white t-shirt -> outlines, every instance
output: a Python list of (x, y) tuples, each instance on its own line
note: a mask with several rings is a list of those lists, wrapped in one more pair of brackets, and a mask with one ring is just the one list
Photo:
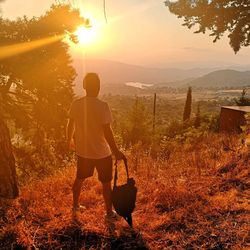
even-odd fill
[(72, 104), (69, 113), (69, 117), (75, 121), (75, 132), (74, 137), (76, 149), (76, 154), (79, 156), (90, 159), (99, 159), (107, 157), (111, 155), (111, 151), (109, 146), (105, 138), (103, 128), (103, 124), (108, 124), (112, 122), (112, 116), (108, 104), (105, 102), (100, 100), (96, 97), (89, 97), (85, 96), (85, 97), (75, 100)]

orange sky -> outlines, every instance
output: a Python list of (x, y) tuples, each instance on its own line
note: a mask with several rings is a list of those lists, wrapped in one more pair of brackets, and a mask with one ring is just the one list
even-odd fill
[[(227, 37), (216, 43), (212, 43), (212, 38), (207, 35), (199, 34), (194, 34), (189, 30), (181, 25), (181, 20), (179, 20), (173, 15), (169, 13), (162, 0), (125, 0), (115, 1), (107, 0), (107, 11), (108, 23), (106, 24), (104, 18), (102, 0), (70, 0), (76, 7), (80, 7), (83, 13), (88, 16), (93, 16), (98, 27), (98, 32), (97, 39), (91, 46), (78, 48), (72, 47), (72, 55), (75, 57), (87, 57), (105, 59), (133, 64), (161, 67), (177, 67), (181, 68), (204, 67), (227, 67), (241, 65), (250, 66), (250, 47), (244, 48), (236, 55), (229, 46)], [(11, 18), (24, 15), (32, 16), (33, 15), (37, 16), (45, 12), (54, 1), (52, 0), (8, 0), (0, 6), (2, 6), (3, 16)]]

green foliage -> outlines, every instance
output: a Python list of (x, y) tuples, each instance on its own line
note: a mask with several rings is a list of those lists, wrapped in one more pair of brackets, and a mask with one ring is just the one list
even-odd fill
[(186, 0), (172, 1), (168, 0), (165, 2), (171, 12), (179, 17), (177, 18), (184, 18), (184, 26), (187, 26), (189, 29), (198, 24), (199, 28), (195, 33), (205, 33), (207, 30), (210, 31), (210, 36), (214, 36), (214, 42), (221, 38), (224, 34), (229, 34), (230, 44), (236, 54), (240, 49), (242, 47), (246, 47), (250, 45), (250, 34), (249, 17), (250, 5), (249, 0), (230, 0), (232, 1), (224, 0)]
[(216, 114), (207, 114), (202, 117), (201, 129), (204, 131), (218, 132), (219, 130), (219, 119), (220, 117), (218, 113)]
[(189, 121), (184, 124), (180, 121), (176, 120), (174, 120), (167, 126), (164, 138), (164, 140), (179, 142), (183, 143), (187, 142), (191, 142), (203, 136), (209, 132), (218, 132), (219, 130), (219, 115), (217, 114), (209, 114), (209, 113), (202, 116), (200, 116), (200, 125), (197, 127), (195, 126), (197, 121), (196, 118)]
[(195, 128), (198, 128), (199, 127), (201, 123), (200, 110), (200, 104), (198, 104), (197, 108), (197, 112), (195, 117), (195, 121), (194, 124)]
[[(201, 101), (197, 104), (194, 103), (195, 106), (199, 106), (202, 111), (200, 115), (200, 125), (195, 129), (196, 117), (192, 118), (183, 125), (182, 118), (182, 114), (184, 103), (183, 99), (179, 100), (171, 100), (162, 95), (157, 97), (156, 118), (156, 128), (154, 137), (154, 141), (158, 146), (163, 139), (175, 142), (185, 142), (187, 137), (196, 137), (195, 133), (204, 134), (207, 132), (218, 132), (219, 124), (219, 107), (222, 105), (228, 105), (228, 101), (216, 99), (216, 100)], [(130, 96), (118, 96), (106, 95), (102, 98), (109, 103), (111, 108), (114, 119), (113, 127), (117, 142), (118, 140), (120, 146), (128, 149), (135, 142), (136, 145), (138, 141), (143, 141), (143, 145), (149, 148), (151, 147), (153, 140), (152, 127), (153, 115), (153, 96), (137, 97), (137, 105), (139, 105), (136, 112), (136, 101), (134, 97)], [(190, 131), (183, 136), (187, 130), (193, 130), (192, 134)], [(134, 133), (136, 129), (140, 132), (138, 135)], [(133, 124), (138, 124), (133, 130)], [(134, 115), (138, 113), (138, 118)], [(143, 105), (143, 109), (139, 107)]]
[(242, 130), (241, 137), (242, 143), (246, 143), (244, 144), (249, 147), (250, 145), (250, 113), (246, 113), (248, 114), (245, 114), (245, 121), (246, 121), (244, 125), (240, 126), (241, 130)]
[[(66, 157), (66, 152), (64, 146), (65, 128), (67, 117), (67, 111), (73, 98), (73, 91), (72, 87), (76, 74), (75, 69), (71, 66), (72, 62), (71, 57), (68, 51), (69, 47), (67, 43), (63, 40), (58, 41), (25, 53), (0, 60), (0, 113), (10, 124), (13, 120), (15, 128), (22, 128), (21, 133), (25, 141), (18, 146), (15, 144), (15, 152), (17, 156), (18, 172), (34, 172), (39, 176), (43, 176), (56, 166), (61, 166), (60, 162)], [(15, 44), (66, 34), (65, 31), (70, 32), (74, 31), (76, 27), (84, 23), (84, 19), (80, 17), (79, 11), (73, 10), (67, 5), (60, 5), (53, 5), (49, 11), (43, 16), (29, 19), (25, 17), (12, 21), (6, 19), (0, 18), (0, 46)]]
[(85, 24), (88, 20), (84, 19), (80, 16), (80, 12), (76, 9), (72, 9), (69, 5), (65, 4), (57, 4), (51, 6), (50, 10), (43, 15), (39, 17), (34, 17), (29, 20), (26, 16), (17, 19), (13, 21), (8, 19), (0, 18), (0, 45), (6, 45), (13, 44), (23, 42), (28, 42), (32, 40), (58, 35), (62, 35), (66, 32), (72, 32), (76, 30), (77, 26)]
[(241, 95), (241, 97), (240, 98), (235, 100), (235, 103), (239, 106), (250, 106), (250, 99), (246, 97), (247, 91), (246, 89), (243, 89)]
[(72, 156), (66, 154), (66, 147), (63, 148), (59, 151), (57, 148), (58, 142), (50, 138), (46, 138), (40, 130), (32, 139), (22, 134), (21, 130), (18, 130), (12, 139), (12, 143), (16, 160), (17, 171), (19, 177), (19, 181), (21, 184), (31, 180), (32, 179), (41, 179), (52, 174), (57, 170), (63, 168), (69, 164), (72, 160)]
[(167, 126), (166, 130), (165, 135), (170, 138), (174, 138), (176, 135), (181, 134), (184, 128), (183, 123), (177, 120), (173, 120), (173, 122), (172, 120), (168, 126)]
[[(71, 64), (71, 57), (68, 51), (68, 45), (63, 41), (59, 41), (26, 53), (8, 58), (0, 61), (0, 110), (6, 117), (16, 121), (16, 125), (25, 129), (29, 128), (44, 129), (46, 132), (46, 136), (60, 138), (64, 133), (64, 127), (67, 116), (67, 110), (73, 97), (72, 85), (76, 74), (74, 69)], [(10, 44), (24, 42), (36, 39), (62, 34), (67, 30), (71, 31), (75, 30), (77, 26), (83, 23), (84, 19), (81, 18), (79, 11), (73, 10), (67, 5), (53, 5), (49, 11), (44, 15), (38, 18), (27, 19), (26, 17), (20, 18), (14, 21), (4, 19), (0, 19), (0, 45)]]
[(150, 126), (152, 123), (149, 116), (144, 104), (143, 104), (142, 100), (137, 97), (129, 112), (127, 118), (123, 124), (122, 133), (122, 137), (123, 141), (126, 146), (132, 145), (138, 143), (138, 142), (147, 143), (147, 144), (151, 142), (151, 135)]

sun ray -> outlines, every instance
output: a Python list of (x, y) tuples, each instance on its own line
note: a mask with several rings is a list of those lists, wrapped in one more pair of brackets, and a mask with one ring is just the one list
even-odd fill
[(4, 59), (21, 54), (25, 53), (32, 50), (39, 48), (58, 41), (64, 38), (64, 35), (59, 35), (57, 36), (52, 36), (36, 40), (32, 41), (9, 45), (0, 47), (0, 60)]

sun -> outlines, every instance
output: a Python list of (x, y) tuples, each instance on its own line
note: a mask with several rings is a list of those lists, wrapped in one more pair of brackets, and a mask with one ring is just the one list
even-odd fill
[(80, 26), (80, 28), (79, 26), (75, 32), (76, 37), (77, 36), (79, 43), (79, 44), (84, 45), (89, 45), (95, 42), (97, 38), (97, 34), (96, 30), (92, 27), (88, 27)]

